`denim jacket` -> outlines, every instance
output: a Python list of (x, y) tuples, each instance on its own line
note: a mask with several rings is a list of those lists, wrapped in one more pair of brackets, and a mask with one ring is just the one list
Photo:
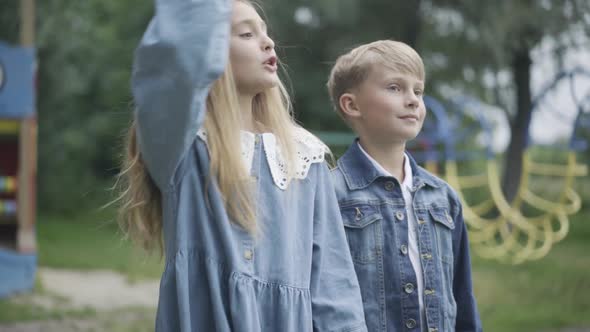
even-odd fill
[(420, 326), (420, 316), (415, 274), (408, 255), (408, 226), (405, 205), (399, 182), (393, 177), (380, 173), (363, 153), (355, 141), (338, 161), (332, 175), (350, 250), (361, 288), (365, 313), (365, 320), (370, 331), (482, 331), (481, 323), (472, 289), (471, 269), (467, 230), (462, 215), (462, 208), (457, 195), (449, 185), (422, 168), (410, 157), (413, 175), (413, 210), (416, 222), (416, 229), (424, 282), (424, 292), (423, 297), (426, 316), (425, 326)]

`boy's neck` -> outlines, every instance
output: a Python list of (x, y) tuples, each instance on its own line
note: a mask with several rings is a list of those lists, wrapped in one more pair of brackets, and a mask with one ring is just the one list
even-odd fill
[(361, 137), (359, 141), (363, 149), (380, 165), (401, 183), (405, 177), (404, 167), (405, 149), (405, 142), (401, 143), (394, 143), (380, 144)]

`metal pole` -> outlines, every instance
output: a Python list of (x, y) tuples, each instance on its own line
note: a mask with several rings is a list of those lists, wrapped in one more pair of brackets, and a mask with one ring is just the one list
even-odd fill
[[(37, 134), (37, 123), (36, 114), (28, 118), (22, 119), (20, 128), (19, 151), (18, 184), (17, 204), (18, 218), (17, 243), (17, 248), (19, 252), (31, 253), (36, 251), (36, 240), (34, 227), (36, 211), (36, 180)], [(21, 18), (20, 45), (26, 47), (33, 47), (35, 38), (35, 0), (20, 0)]]

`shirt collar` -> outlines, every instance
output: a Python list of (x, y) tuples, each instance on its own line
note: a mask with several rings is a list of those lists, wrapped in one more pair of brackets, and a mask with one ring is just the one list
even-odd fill
[[(368, 186), (379, 177), (391, 176), (374, 166), (367, 153), (362, 151), (357, 138), (337, 162), (338, 166), (342, 172), (348, 187), (351, 190), (361, 189)], [(411, 178), (408, 183), (412, 184), (409, 188), (416, 188), (425, 184), (435, 188), (440, 186), (441, 181), (420, 167), (415, 161), (409, 153), (405, 153), (407, 162), (404, 163), (404, 167), (408, 167), (407, 164), (409, 164), (409, 168), (405, 169), (407, 174), (411, 173)], [(404, 185), (407, 183), (404, 180)]]

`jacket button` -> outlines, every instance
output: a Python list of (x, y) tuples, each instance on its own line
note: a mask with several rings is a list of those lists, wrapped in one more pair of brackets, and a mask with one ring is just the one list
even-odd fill
[(396, 219), (399, 221), (403, 220), (404, 218), (404, 213), (401, 211), (397, 211), (395, 215)]
[(421, 255), (422, 259), (428, 260), (432, 259), (432, 255), (429, 253), (425, 253)]
[(393, 182), (391, 181), (387, 181), (384, 186), (385, 190), (387, 191), (391, 191), (393, 190), (395, 186)]
[(438, 332), (439, 331), (438, 328), (430, 328), (429, 327), (428, 332)]
[(451, 224), (453, 223), (453, 219), (452, 218), (448, 213), (449, 212), (445, 212), (445, 214), (447, 221)]
[(248, 250), (250, 249), (244, 251), (244, 258), (248, 260), (251, 260), (253, 256), (253, 254), (252, 250)]
[(405, 245), (401, 245), (400, 250), (403, 255), (407, 255), (408, 251), (408, 249), (406, 245), (404, 244)]
[(404, 291), (409, 294), (413, 292), (414, 290), (414, 285), (411, 283), (407, 283), (404, 287)]
[(416, 322), (417, 321), (413, 319), (410, 319), (406, 320), (405, 324), (407, 328), (411, 329), (415, 328), (417, 324)]

